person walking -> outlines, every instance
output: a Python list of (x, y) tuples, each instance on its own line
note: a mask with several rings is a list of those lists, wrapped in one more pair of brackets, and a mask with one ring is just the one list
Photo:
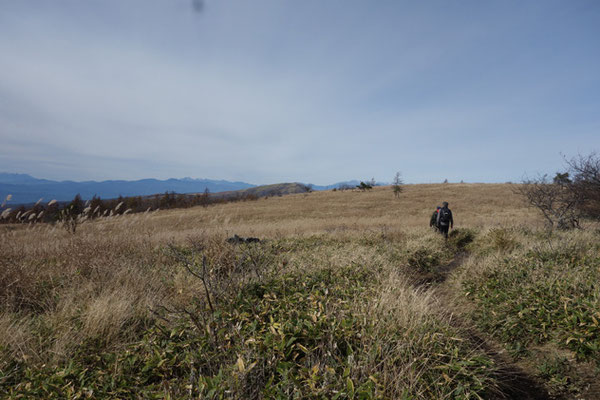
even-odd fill
[(437, 226), (440, 232), (444, 235), (447, 240), (448, 234), (449, 229), (453, 229), (453, 218), (451, 210), (448, 207), (448, 202), (443, 202), (442, 207), (438, 212), (437, 219)]
[(433, 227), (436, 231), (439, 230), (437, 224), (437, 219), (439, 211), (441, 207), (439, 206), (438, 205), (436, 209), (433, 213), (430, 219), (430, 228)]

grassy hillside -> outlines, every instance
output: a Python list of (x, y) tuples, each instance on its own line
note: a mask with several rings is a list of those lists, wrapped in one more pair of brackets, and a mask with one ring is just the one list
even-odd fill
[[(73, 236), (57, 225), (0, 225), (0, 394), (14, 398), (341, 398), (533, 398), (534, 392), (565, 397), (593, 395), (600, 362), (599, 348), (598, 233), (592, 226), (583, 232), (546, 233), (536, 212), (526, 207), (509, 185), (446, 184), (442, 185), (408, 185), (397, 200), (389, 187), (376, 187), (371, 192), (333, 191), (287, 195), (254, 201), (105, 218), (82, 224)], [(447, 243), (427, 227), (432, 210), (443, 201), (448, 201), (455, 217), (456, 232)], [(224, 239), (235, 234), (262, 238), (259, 244), (230, 245)]]
[(287, 195), (292, 194), (305, 193), (309, 191), (309, 187), (303, 184), (297, 183), (282, 183), (278, 184), (263, 185), (239, 190), (216, 193), (211, 194), (211, 197), (228, 199), (245, 198), (255, 198)]

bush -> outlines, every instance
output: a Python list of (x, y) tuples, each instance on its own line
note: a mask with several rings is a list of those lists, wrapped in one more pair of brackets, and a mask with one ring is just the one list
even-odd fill
[(360, 190), (362, 191), (371, 190), (373, 187), (373, 185), (369, 183), (366, 183), (361, 181), (359, 185), (355, 186)]
[(594, 360), (600, 367), (600, 315), (596, 312), (600, 307), (600, 292), (596, 283), (600, 278), (600, 257), (589, 255), (585, 249), (565, 246), (561, 248), (550, 247), (543, 250), (531, 250), (499, 262), (496, 266), (487, 270), (480, 275), (466, 279), (464, 283), (465, 290), (476, 304), (474, 318), (483, 329), (506, 343), (518, 354), (527, 352), (529, 345), (555, 341), (558, 346), (574, 351), (578, 358), (584, 360)]
[(563, 230), (574, 228), (579, 226), (579, 221), (581, 216), (581, 212), (578, 206), (580, 199), (568, 182), (560, 179), (550, 182), (546, 174), (535, 179), (530, 179), (524, 180), (520, 186), (516, 188), (516, 192), (523, 196), (530, 206), (537, 208), (543, 216), (549, 228), (556, 227)]
[(477, 254), (487, 254), (493, 252), (509, 253), (521, 247), (522, 247), (517, 238), (518, 232), (512, 228), (499, 227), (493, 228), (479, 235), (476, 239), (471, 247)]
[(438, 266), (442, 257), (441, 253), (432, 250), (427, 248), (419, 248), (413, 252), (408, 255), (408, 265), (411, 267), (416, 269), (421, 272), (432, 272), (434, 268)]
[(557, 173), (551, 182), (546, 174), (535, 179), (524, 180), (522, 185), (515, 190), (522, 195), (530, 205), (538, 209), (542, 214), (550, 228), (569, 229), (579, 227), (581, 218), (585, 217), (595, 219), (600, 219), (600, 159), (594, 152), (587, 156), (580, 155), (567, 162), (568, 171)]
[(474, 230), (461, 228), (458, 228), (451, 231), (449, 235), (449, 244), (455, 248), (458, 251), (465, 249), (468, 245), (474, 241), (476, 234)]

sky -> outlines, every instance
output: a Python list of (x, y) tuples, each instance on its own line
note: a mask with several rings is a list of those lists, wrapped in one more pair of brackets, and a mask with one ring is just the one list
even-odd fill
[(398, 170), (406, 183), (449, 182), (515, 182), (539, 173), (554, 173), (564, 167), (564, 158), (600, 150), (600, 2), (593, 0), (490, 0), (439, 1), (363, 0), (126, 0), (0, 0), (0, 172), (24, 173), (53, 180), (161, 179), (186, 177), (233, 180), (259, 184), (297, 181), (323, 185), (350, 179), (372, 179), (390, 182)]

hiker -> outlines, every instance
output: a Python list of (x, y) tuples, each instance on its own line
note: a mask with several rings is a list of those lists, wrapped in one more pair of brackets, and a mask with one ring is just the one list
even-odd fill
[(439, 206), (438, 205), (436, 209), (433, 213), (430, 219), (430, 228), (433, 227), (436, 231), (439, 230), (437, 223), (437, 218), (439, 211), (441, 207)]
[(448, 237), (448, 230), (453, 228), (453, 218), (451, 210), (448, 207), (448, 202), (443, 202), (442, 207), (438, 212), (437, 217), (437, 226), (439, 231), (444, 235), (447, 240)]

